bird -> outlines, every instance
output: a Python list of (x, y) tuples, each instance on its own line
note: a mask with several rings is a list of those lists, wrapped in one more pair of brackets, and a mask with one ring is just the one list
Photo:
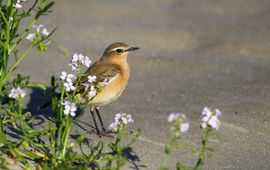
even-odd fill
[(97, 124), (95, 113), (96, 112), (102, 128), (102, 131), (106, 133), (106, 129), (103, 122), (99, 111), (99, 107), (106, 105), (116, 100), (122, 94), (128, 83), (130, 75), (130, 67), (127, 61), (127, 57), (130, 52), (140, 49), (139, 47), (132, 47), (124, 43), (120, 42), (116, 42), (108, 46), (105, 50), (101, 58), (88, 68), (84, 74), (84, 78), (83, 76), (79, 88), (80, 90), (80, 87), (83, 92), (85, 87), (83, 84), (87, 79), (88, 76), (96, 76), (96, 82), (102, 82), (106, 81), (106, 86), (104, 86), (100, 92), (96, 94), (96, 96), (85, 102), (90, 108), (90, 112), (93, 118), (94, 123), (97, 134), (101, 134)]
[[(87, 94), (86, 91), (89, 90), (85, 85), (88, 80), (88, 76), (96, 76), (96, 82), (106, 82), (106, 85), (102, 87), (102, 90), (98, 92), (95, 96), (90, 98), (85, 95), (83, 101), (84, 105), (90, 106), (90, 112), (92, 116), (97, 134), (100, 135), (101, 133), (98, 127), (95, 112), (97, 115), (103, 132), (107, 132), (103, 122), (99, 111), (99, 107), (106, 105), (114, 101), (119, 97), (120, 97), (128, 83), (130, 75), (130, 67), (127, 61), (127, 57), (130, 52), (140, 49), (139, 47), (132, 47), (124, 43), (120, 42), (116, 42), (108, 46), (105, 50), (101, 58), (98, 60), (87, 69), (81, 78), (78, 87), (77, 93), (83, 94)], [(37, 110), (49, 106), (50, 101), (48, 101), (41, 106)]]

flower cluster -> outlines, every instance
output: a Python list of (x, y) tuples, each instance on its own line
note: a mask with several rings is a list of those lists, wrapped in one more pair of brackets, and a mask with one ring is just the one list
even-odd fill
[(91, 75), (86, 78), (88, 78), (88, 82), (91, 83), (96, 82), (96, 78), (97, 78), (95, 75), (91, 76)]
[(90, 91), (88, 93), (88, 97), (91, 98), (95, 96), (96, 96), (97, 92), (97, 88), (96, 90), (95, 86), (91, 86), (90, 89)]
[(87, 77), (88, 79), (89, 80), (85, 83), (84, 84), (87, 90), (90, 86), (90, 88), (88, 94), (88, 96), (90, 99), (95, 96), (96, 96), (97, 92), (97, 90), (95, 86), (92, 84), (96, 82), (96, 78), (97, 78), (95, 75), (91, 76), (91, 75)]
[(13, 3), (13, 7), (18, 9), (22, 8), (21, 2), (25, 2), (27, 0), (17, 0), (17, 1), (14, 5)]
[(76, 104), (68, 101), (66, 101), (63, 103), (64, 109), (64, 114), (67, 115), (71, 115), (73, 118), (76, 114), (77, 108)]
[(94, 84), (97, 80), (96, 81), (97, 77), (95, 75), (91, 75), (87, 77), (88, 81), (83, 84), (85, 87), (85, 89), (88, 89), (89, 88), (88, 96), (90, 99), (95, 96), (96, 96), (97, 92), (97, 89), (94, 85)]
[(109, 83), (108, 79), (106, 77), (102, 83), (101, 82), (102, 87), (107, 86)]
[(36, 39), (35, 38), (41, 35), (44, 36), (48, 36), (50, 34), (46, 28), (44, 28), (44, 25), (40, 24), (39, 25), (35, 25), (32, 27), (36, 29), (36, 33), (31, 33), (26, 36), (26, 39), (32, 42)]
[(72, 74), (69, 74), (64, 71), (61, 73), (60, 79), (66, 82), (63, 83), (65, 84), (63, 84), (67, 92), (74, 90), (75, 90), (74, 81), (76, 78), (77, 77)]
[(175, 124), (178, 130), (179, 127), (180, 132), (184, 133), (188, 131), (189, 127), (189, 124), (185, 115), (181, 113), (176, 113), (178, 114), (171, 113), (168, 117), (168, 122), (171, 123), (175, 123)]
[(83, 56), (82, 54), (75, 54), (77, 53), (73, 54), (72, 60), (71, 61), (69, 65), (71, 66), (73, 71), (77, 71), (80, 65), (83, 65), (87, 67), (90, 67), (91, 61), (87, 56)]
[(26, 91), (22, 89), (19, 87), (17, 88), (12, 88), (12, 89), (9, 94), (9, 97), (15, 99), (22, 98), (26, 95)]
[(115, 132), (119, 130), (118, 129), (122, 126), (120, 125), (126, 125), (134, 122), (134, 120), (133, 120), (131, 115), (130, 114), (122, 113), (117, 113), (115, 116), (114, 120), (115, 120), (114, 122), (109, 125), (109, 129)]
[(207, 107), (205, 107), (202, 112), (202, 120), (201, 127), (204, 128), (205, 128), (209, 126), (214, 129), (218, 130), (220, 125), (220, 121), (219, 121), (218, 117), (222, 116), (220, 115), (222, 114), (220, 110), (216, 109), (214, 110), (216, 111), (211, 111), (211, 108)]

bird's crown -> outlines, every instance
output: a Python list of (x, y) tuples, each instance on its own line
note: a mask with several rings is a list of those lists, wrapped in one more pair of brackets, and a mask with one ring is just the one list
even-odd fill
[(121, 42), (116, 42), (118, 43), (114, 43), (110, 45), (106, 48), (104, 53), (105, 55), (112, 54), (112, 53), (115, 54), (120, 55), (125, 54), (131, 51), (137, 50), (140, 48), (136, 47), (130, 47), (130, 46), (126, 44)]

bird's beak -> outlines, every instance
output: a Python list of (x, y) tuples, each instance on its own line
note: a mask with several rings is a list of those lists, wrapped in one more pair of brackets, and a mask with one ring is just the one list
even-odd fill
[(126, 50), (127, 52), (132, 51), (134, 51), (140, 49), (139, 47), (131, 47)]

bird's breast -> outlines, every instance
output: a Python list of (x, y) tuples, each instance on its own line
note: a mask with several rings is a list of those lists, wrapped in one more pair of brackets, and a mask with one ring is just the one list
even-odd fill
[(104, 87), (103, 87), (102, 91), (97, 94), (90, 102), (89, 104), (92, 105), (100, 106), (105, 105), (115, 100), (121, 95), (125, 88), (128, 82), (129, 76), (129, 72), (130, 72), (128, 65), (127, 66), (128, 68), (125, 68), (125, 71), (122, 71), (109, 81), (109, 83)]

